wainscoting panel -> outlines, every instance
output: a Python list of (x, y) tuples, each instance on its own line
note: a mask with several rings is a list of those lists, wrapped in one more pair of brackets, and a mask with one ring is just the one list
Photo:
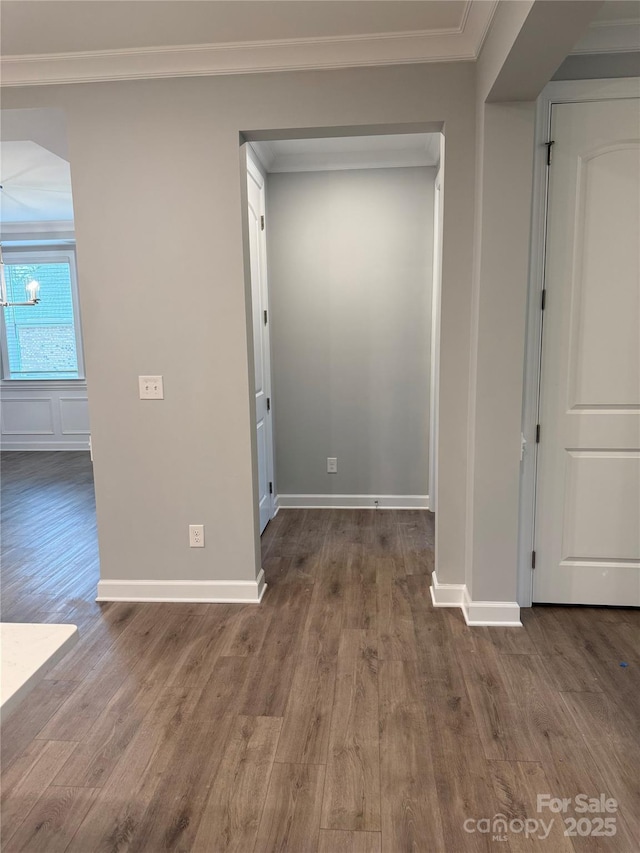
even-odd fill
[(15, 383), (4, 382), (0, 388), (0, 446), (2, 450), (88, 450), (90, 432), (86, 383), (43, 382)]
[(54, 435), (53, 408), (51, 399), (26, 396), (15, 398), (7, 398), (3, 396), (1, 413), (2, 435), (12, 436), (27, 435), (31, 436), (46, 435)]
[(88, 402), (86, 397), (70, 397), (67, 396), (59, 398), (59, 402), (61, 431), (63, 435), (78, 435), (87, 436), (89, 432)]

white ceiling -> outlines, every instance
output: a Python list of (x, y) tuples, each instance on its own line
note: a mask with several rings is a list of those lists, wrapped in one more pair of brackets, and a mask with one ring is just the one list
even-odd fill
[(3, 226), (14, 223), (72, 221), (73, 215), (70, 168), (67, 161), (32, 141), (1, 141), (0, 147), (0, 221)]
[(335, 37), (402, 32), (458, 30), (462, 27), (468, 4), (465, 0), (360, 0), (330, 2), (277, 0), (166, 0), (157, 3), (146, 0), (38, 0), (2, 0), (2, 53), (8, 55), (58, 53), (181, 45)]
[(437, 166), (440, 159), (440, 133), (417, 133), (398, 135), (381, 135), (354, 137), (334, 137), (303, 139), (293, 139), (251, 143), (267, 172), (289, 172), (424, 166)]

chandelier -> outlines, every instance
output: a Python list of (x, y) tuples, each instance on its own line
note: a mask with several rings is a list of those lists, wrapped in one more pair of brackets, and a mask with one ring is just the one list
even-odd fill
[(20, 302), (8, 301), (7, 291), (4, 267), (5, 267), (2, 251), (2, 247), (0, 243), (0, 307), (19, 307), (36, 305), (40, 302), (39, 295), (40, 286), (39, 282), (32, 280), (28, 281), (25, 286), (26, 296), (26, 300)]

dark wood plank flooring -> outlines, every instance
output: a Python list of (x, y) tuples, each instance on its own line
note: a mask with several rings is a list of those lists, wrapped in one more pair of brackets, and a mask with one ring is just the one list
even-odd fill
[[(161, 851), (333, 853), (457, 853), (467, 851), (640, 851), (639, 725), (640, 617), (636, 611), (544, 607), (523, 612), (523, 629), (467, 628), (458, 610), (433, 610), (428, 592), (433, 560), (433, 516), (419, 511), (282, 510), (263, 535), (263, 564), (269, 586), (261, 606), (94, 603), (98, 569), (92, 475), (87, 453), (11, 453), (2, 455), (2, 620), (78, 623), (79, 644), (44, 680), (2, 729), (2, 850), (6, 853)], [(514, 832), (498, 844), (489, 833), (465, 832), (464, 822), (501, 814), (514, 821), (554, 816), (536, 813), (536, 796), (545, 793), (558, 797), (605, 794), (619, 801), (615, 837), (565, 836), (558, 815), (546, 841)]]

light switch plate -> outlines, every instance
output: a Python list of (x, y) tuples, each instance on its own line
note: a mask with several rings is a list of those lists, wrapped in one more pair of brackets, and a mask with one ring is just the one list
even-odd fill
[(163, 386), (163, 376), (139, 376), (139, 393), (140, 399), (164, 399)]
[(337, 473), (337, 457), (327, 457), (327, 473)]

